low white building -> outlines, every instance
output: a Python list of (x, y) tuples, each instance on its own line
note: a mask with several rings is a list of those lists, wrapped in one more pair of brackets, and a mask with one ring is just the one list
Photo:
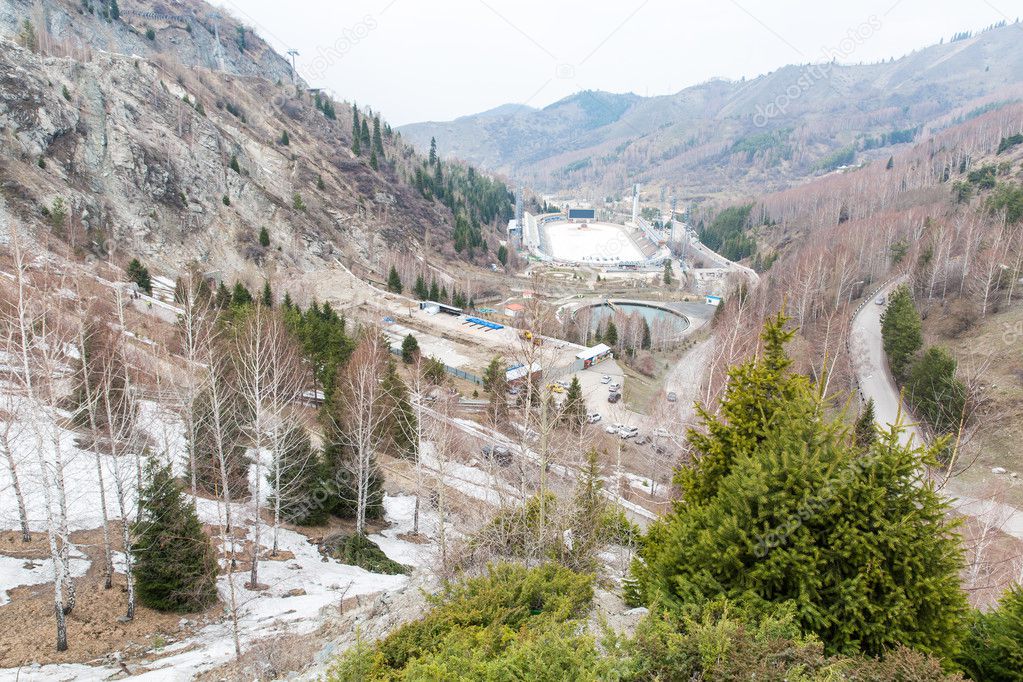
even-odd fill
[(613, 357), (612, 348), (602, 343), (583, 350), (576, 354), (576, 359), (582, 363), (582, 368), (585, 369), (605, 360)]

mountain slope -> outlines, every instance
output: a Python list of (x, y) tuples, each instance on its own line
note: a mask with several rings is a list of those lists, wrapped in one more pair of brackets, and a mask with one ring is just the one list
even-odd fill
[(920, 50), (900, 59), (872, 65), (827, 64), (786, 67), (745, 82), (714, 81), (687, 88), (673, 95), (653, 97), (582, 92), (540, 110), (513, 106), (445, 123), (418, 123), (401, 127), (404, 136), (421, 147), (435, 136), (441, 153), (479, 163), (545, 190), (591, 191), (595, 195), (618, 192), (635, 181), (679, 186), (686, 193), (775, 189), (789, 182), (863, 156), (868, 159), (892, 153), (886, 147), (907, 142), (940, 124), (955, 111), (1023, 97), (1023, 46), (1019, 23), (991, 29), (969, 38)]
[[(351, 107), (292, 83), (290, 65), (247, 28), (198, 1), (163, 3), (146, 0), (121, 0), (119, 19), (109, 16), (109, 0), (91, 0), (91, 13), (77, 0), (6, 0), (0, 8), (0, 133), (6, 141), (0, 152), (0, 192), (8, 212), (27, 225), (42, 226), (79, 253), (113, 258), (118, 263), (137, 256), (172, 276), (189, 262), (256, 281), (295, 269), (310, 270), (339, 257), (379, 272), (386, 271), (386, 258), (399, 253), (421, 253), (427, 231), (437, 248), (449, 244), (456, 220), (451, 210), (413, 186), (408, 179), (425, 162), (372, 111), (359, 112), (363, 127), (380, 127), (379, 142), (363, 143), (361, 156), (353, 151)], [(263, 227), (269, 231), (270, 246), (259, 244)]]

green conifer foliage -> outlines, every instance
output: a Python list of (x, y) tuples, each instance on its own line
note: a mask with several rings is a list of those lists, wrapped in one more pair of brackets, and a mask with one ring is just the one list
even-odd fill
[(957, 661), (973, 680), (991, 682), (1023, 682), (1023, 588), (1015, 586), (1008, 590), (1000, 601), (998, 607), (986, 612), (973, 612), (969, 629)]
[(892, 292), (887, 306), (881, 317), (883, 345), (893, 376), (900, 382), (904, 381), (915, 354), (919, 351), (923, 344), (921, 319), (914, 306), (910, 290), (904, 285)]
[(138, 599), (141, 604), (157, 610), (186, 613), (202, 610), (217, 600), (216, 583), (217, 565), (213, 547), (205, 534), (192, 506), (182, 495), (180, 483), (171, 475), (170, 466), (150, 465), (148, 483), (140, 495), (141, 516), (132, 528), (135, 539), (135, 576)]
[[(281, 518), (286, 522), (298, 525), (320, 525), (327, 520), (330, 513), (319, 494), (324, 472), (323, 460), (314, 451), (308, 434), (299, 426), (292, 426), (284, 435), (280, 454), (268, 471), (267, 479), (272, 489), (279, 485)], [(276, 491), (271, 497), (269, 505), (271, 509), (275, 507)]]
[(633, 572), (648, 603), (660, 601), (680, 610), (725, 597), (749, 613), (761, 615), (792, 613), (804, 631), (818, 636), (830, 652), (880, 654), (901, 645), (944, 657), (956, 651), (967, 606), (957, 578), (963, 560), (947, 503), (927, 478), (923, 464), (934, 463), (938, 445), (925, 450), (902, 445), (895, 427), (881, 433), (866, 452), (854, 443), (841, 419), (828, 416), (818, 390), (804, 377), (791, 374), (784, 345), (793, 333), (784, 329), (786, 319), (779, 315), (765, 325), (762, 357), (731, 369), (729, 383), (717, 416), (700, 409), (704, 430), (689, 434), (696, 464), (680, 471), (675, 480), (683, 494), (674, 511), (652, 526)]
[(150, 274), (148, 270), (137, 258), (133, 258), (130, 262), (127, 269), (127, 274), (129, 279), (137, 284), (139, 289), (150, 295), (152, 294), (152, 283)]

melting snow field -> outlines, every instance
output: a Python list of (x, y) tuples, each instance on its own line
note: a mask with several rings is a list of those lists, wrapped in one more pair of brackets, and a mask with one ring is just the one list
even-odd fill
[[(254, 640), (278, 634), (311, 632), (320, 625), (320, 611), (344, 598), (400, 588), (408, 577), (376, 574), (332, 560), (324, 560), (315, 546), (299, 533), (282, 529), (279, 533), (279, 549), (293, 553), (294, 559), (260, 562), (260, 582), (270, 587), (257, 593), (243, 588), (249, 573), (234, 573), (235, 590), (239, 600), (242, 648)], [(46, 510), (36, 449), (42, 445), (47, 462), (53, 463), (57, 444), (65, 460), (71, 530), (93, 529), (101, 526), (100, 499), (96, 454), (78, 449), (74, 433), (57, 428), (50, 438), (39, 440), (27, 427), (12, 441), (32, 531), (45, 531)], [(199, 672), (230, 661), (234, 654), (230, 622), (226, 621), (204, 627), (197, 634), (163, 649), (164, 657), (153, 663), (150, 670), (137, 678), (150, 680), (187, 680)], [(386, 519), (392, 526), (372, 537), (391, 558), (407, 565), (424, 566), (429, 562), (432, 546), (407, 542), (398, 536), (411, 531), (415, 498), (386, 496), (384, 502)], [(59, 664), (0, 671), (0, 679), (39, 680), (100, 680), (121, 672), (118, 667)], [(0, 554), (0, 617), (9, 592), (13, 587), (51, 582), (53, 573), (49, 561), (30, 562)], [(181, 427), (173, 417), (151, 402), (144, 407), (144, 420), (157, 449), (164, 454), (184, 452)], [(104, 473), (109, 518), (119, 518), (113, 476), (121, 476), (134, 506), (135, 474), (134, 457), (122, 457), (120, 462), (101, 454), (98, 462)], [(19, 528), (18, 510), (7, 466), (0, 467), (0, 528), (11, 530)], [(198, 510), (202, 522), (218, 525), (224, 507), (211, 500), (199, 499)], [(76, 550), (71, 566), (76, 577), (86, 574), (90, 560)], [(231, 505), (233, 517), (244, 525), (253, 512), (250, 504)], [(217, 582), (222, 601), (228, 603), (228, 577), (224, 573)], [(264, 526), (261, 538), (264, 547), (272, 543), (272, 529)], [(428, 528), (436, 525), (436, 518), (424, 512), (423, 525)], [(116, 557), (115, 568), (123, 569), (124, 563), (122, 555)], [(304, 590), (304, 594), (289, 596), (291, 590)]]

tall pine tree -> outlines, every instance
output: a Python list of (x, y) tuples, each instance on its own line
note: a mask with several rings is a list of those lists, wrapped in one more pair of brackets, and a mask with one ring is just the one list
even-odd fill
[(807, 378), (790, 373), (784, 343), (792, 336), (780, 315), (765, 325), (763, 357), (733, 368), (717, 415), (700, 409), (705, 429), (688, 433), (696, 462), (675, 477), (682, 495), (674, 510), (651, 527), (633, 571), (646, 601), (684, 610), (726, 598), (752, 616), (792, 614), (805, 632), (819, 637), (829, 652), (880, 655), (901, 645), (942, 656), (956, 651), (967, 605), (957, 577), (962, 565), (962, 552), (947, 503), (928, 479), (924, 466), (935, 461), (936, 448), (913, 448), (901, 444), (895, 427), (881, 434), (867, 452), (854, 444), (842, 419), (829, 416), (818, 389)]
[(140, 603), (155, 610), (185, 613), (204, 609), (217, 600), (216, 579), (218, 568), (213, 548), (196, 515), (193, 506), (182, 496), (180, 483), (173, 477), (170, 467), (150, 464), (147, 484), (140, 494), (140, 517), (133, 526), (135, 541), (135, 571), (137, 595)]

